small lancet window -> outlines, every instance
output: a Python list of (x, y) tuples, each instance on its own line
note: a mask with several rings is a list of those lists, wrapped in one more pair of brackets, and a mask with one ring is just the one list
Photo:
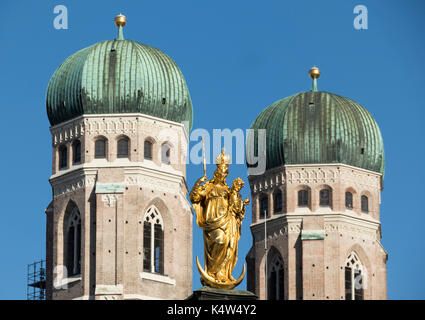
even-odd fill
[(347, 209), (352, 209), (353, 207), (353, 194), (350, 192), (346, 192), (345, 195), (345, 205)]
[(274, 213), (281, 213), (282, 211), (282, 193), (280, 190), (276, 192), (274, 196)]
[(73, 164), (77, 164), (81, 162), (81, 144), (80, 140), (75, 140), (73, 144)]
[(118, 140), (117, 147), (117, 157), (120, 158), (128, 158), (129, 152), (129, 139), (125, 137)]
[(67, 165), (68, 160), (67, 162), (68, 155), (67, 148), (65, 145), (61, 145), (59, 148), (59, 169), (63, 169), (67, 168), (68, 164)]
[(147, 140), (145, 140), (144, 143), (144, 158), (150, 160), (152, 160), (152, 147), (153, 145), (151, 141)]
[(260, 202), (260, 219), (265, 219), (268, 215), (268, 197), (264, 195), (264, 196), (261, 197)]
[(309, 204), (308, 194), (308, 190), (301, 190), (299, 191), (298, 192), (298, 206), (302, 207), (303, 206), (308, 206)]
[(166, 164), (170, 164), (170, 153), (171, 149), (167, 144), (163, 144), (161, 147), (161, 159), (162, 163)]
[(361, 211), (365, 213), (368, 213), (369, 211), (368, 201), (368, 197), (364, 195), (362, 195), (361, 198)]
[(329, 189), (323, 189), (321, 190), (320, 191), (320, 200), (319, 202), (320, 206), (330, 206), (330, 199), (331, 193)]
[(107, 140), (103, 138), (101, 139), (96, 140), (95, 145), (95, 158), (106, 158), (106, 148)]

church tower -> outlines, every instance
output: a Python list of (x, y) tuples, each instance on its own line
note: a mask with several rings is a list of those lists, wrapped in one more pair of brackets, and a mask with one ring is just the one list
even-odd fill
[(54, 73), (48, 85), (46, 101), (47, 112), (51, 127), (53, 154), (51, 183), (53, 199), (46, 210), (47, 218), (46, 244), (47, 260), (47, 299), (184, 299), (192, 293), (192, 213), (186, 197), (188, 190), (186, 184), (186, 161), (188, 138), (192, 123), (192, 103), (183, 75), (172, 59), (158, 49), (134, 41), (124, 40), (123, 29), (126, 23), (126, 16), (120, 15), (114, 19), (119, 33), (115, 40), (102, 41), (77, 52), (64, 61)]
[[(350, 299), (387, 299), (386, 252), (381, 243), (380, 205), (384, 171), (384, 153), (382, 137), (376, 122), (367, 110), (353, 100), (331, 93), (317, 90), (317, 79), (320, 75), (319, 69), (314, 67), (308, 72), (313, 80), (313, 91), (299, 93), (275, 102), (258, 115), (251, 127), (258, 137), (261, 128), (266, 131), (265, 151), (266, 171), (259, 175), (249, 174), (252, 199), (252, 225), (253, 245), (246, 258), (248, 267), (247, 280), (248, 289), (258, 295), (260, 299), (329, 299), (333, 300)], [(247, 153), (255, 154), (259, 143), (247, 143)]]

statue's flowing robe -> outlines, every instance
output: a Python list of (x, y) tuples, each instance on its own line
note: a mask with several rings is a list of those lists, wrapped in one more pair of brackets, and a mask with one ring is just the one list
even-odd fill
[(209, 181), (203, 185), (195, 186), (191, 192), (190, 199), (197, 215), (197, 225), (204, 230), (204, 235), (205, 271), (211, 276), (221, 282), (235, 281), (231, 274), (236, 263), (237, 255), (237, 242), (240, 236), (240, 226), (235, 215), (229, 207), (229, 187), (224, 184), (216, 184)]
[(238, 244), (241, 234), (241, 229), (242, 221), (244, 218), (245, 211), (245, 207), (242, 200), (239, 192), (232, 192), (232, 189), (229, 196), (229, 210), (227, 210), (231, 213), (234, 223), (233, 221), (231, 232), (233, 240), (233, 243), (231, 243), (231, 252), (234, 252), (229, 265), (230, 269), (228, 271), (228, 279), (235, 280), (231, 274), (237, 262), (238, 252)]

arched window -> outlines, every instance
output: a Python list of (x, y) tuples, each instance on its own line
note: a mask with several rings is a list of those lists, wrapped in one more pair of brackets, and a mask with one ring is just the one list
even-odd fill
[(298, 191), (298, 206), (302, 207), (303, 206), (308, 206), (309, 204), (308, 194), (308, 190), (304, 190), (306, 189)]
[(145, 140), (144, 143), (144, 158), (150, 160), (152, 160), (152, 142), (148, 140)]
[(268, 215), (268, 199), (267, 195), (262, 195), (260, 199), (260, 219), (265, 219)]
[(143, 246), (144, 250), (143, 267), (144, 271), (148, 272), (164, 274), (164, 267), (163, 263), (164, 259), (164, 236), (163, 221), (161, 216), (158, 210), (155, 206), (151, 206), (146, 212), (144, 218), (144, 229)]
[(67, 161), (68, 155), (67, 148), (65, 145), (61, 145), (59, 148), (59, 169), (62, 169), (67, 168)]
[(362, 195), (361, 198), (361, 211), (365, 213), (368, 213), (369, 212), (368, 207), (368, 197), (364, 195)]
[(275, 254), (271, 262), (269, 267), (268, 284), (268, 289), (267, 300), (284, 300), (284, 266), (283, 261), (280, 254)]
[(350, 192), (346, 192), (345, 195), (345, 205), (347, 209), (352, 209), (353, 207), (353, 194)]
[(346, 300), (364, 300), (364, 292), (363, 288), (365, 284), (365, 271), (358, 256), (353, 252), (348, 256), (346, 263), (345, 270), (345, 296)]
[(69, 214), (65, 236), (66, 237), (65, 244), (65, 264), (67, 271), (68, 276), (76, 275), (81, 273), (81, 222), (80, 213), (77, 207), (74, 207)]
[(101, 138), (95, 141), (95, 158), (106, 158), (106, 149), (107, 141), (105, 138)]
[(162, 163), (166, 164), (170, 164), (170, 155), (171, 149), (167, 144), (163, 144), (161, 147), (161, 159)]
[(77, 164), (81, 162), (81, 144), (80, 140), (75, 140), (73, 143), (73, 164)]
[(129, 152), (129, 139), (126, 137), (122, 137), (124, 138), (119, 139), (117, 143), (117, 157), (120, 158), (128, 158)]
[(323, 189), (321, 190), (320, 191), (320, 195), (319, 193), (320, 198), (319, 203), (320, 206), (330, 206), (331, 198), (331, 190), (327, 189)]
[(281, 213), (282, 211), (282, 193), (279, 189), (274, 195), (274, 213)]

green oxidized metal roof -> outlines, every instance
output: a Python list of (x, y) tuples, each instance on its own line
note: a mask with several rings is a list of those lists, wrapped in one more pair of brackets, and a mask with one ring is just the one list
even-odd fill
[(122, 35), (116, 40), (109, 40), (100, 42), (77, 52), (64, 61), (54, 73), (48, 85), (46, 101), (47, 113), (52, 126), (84, 114), (121, 113), (141, 113), (178, 122), (187, 121), (191, 130), (193, 114), (191, 98), (183, 75), (172, 59), (158, 49), (133, 41), (120, 39)]
[[(274, 103), (264, 110), (251, 125), (251, 129), (266, 129), (266, 168), (269, 169), (287, 164), (316, 164), (342, 163), (384, 174), (385, 166), (383, 141), (381, 133), (376, 122), (368, 111), (353, 100), (331, 93), (319, 91), (311, 91), (301, 93), (285, 98)], [(247, 144), (247, 151), (257, 155), (257, 137), (253, 145)]]

